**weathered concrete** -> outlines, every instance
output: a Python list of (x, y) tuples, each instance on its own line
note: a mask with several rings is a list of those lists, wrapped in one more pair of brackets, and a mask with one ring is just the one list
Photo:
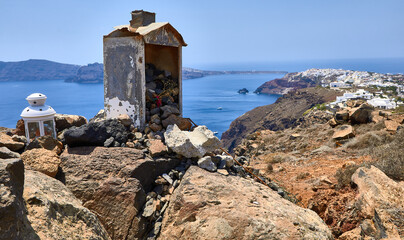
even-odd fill
[(128, 114), (132, 119), (136, 127), (143, 127), (145, 122), (145, 77), (144, 44), (141, 39), (133, 37), (122, 37), (118, 38), (104, 38), (104, 102), (106, 118), (116, 118), (122, 114)]

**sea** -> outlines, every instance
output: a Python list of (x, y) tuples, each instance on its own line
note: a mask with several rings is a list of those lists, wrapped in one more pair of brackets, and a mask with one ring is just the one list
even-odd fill
[[(191, 118), (197, 125), (205, 125), (220, 137), (229, 127), (232, 121), (246, 112), (256, 107), (274, 103), (281, 96), (275, 95), (253, 94), (254, 90), (265, 82), (282, 77), (284, 74), (233, 74), (231, 75), (217, 75), (194, 79), (183, 80), (183, 116)], [(41, 81), (0, 82), (0, 126), (4, 127), (15, 128), (16, 122), (20, 117), (21, 111), (29, 105), (25, 99), (29, 94), (37, 92), (45, 94), (48, 98), (46, 103), (54, 108), (57, 113), (82, 115), (89, 119), (96, 115), (99, 110), (103, 108), (103, 84), (89, 84), (67, 83), (62, 80), (45, 80)], [(404, 57), (394, 59), (371, 59), (323, 60), (309, 61), (253, 63), (211, 64), (205, 64), (195, 65), (191, 67), (207, 70), (275, 70), (292, 72), (301, 71), (311, 68), (336, 68), (353, 70), (370, 71), (384, 73), (404, 73)], [(237, 90), (247, 87), (249, 94), (238, 94)]]

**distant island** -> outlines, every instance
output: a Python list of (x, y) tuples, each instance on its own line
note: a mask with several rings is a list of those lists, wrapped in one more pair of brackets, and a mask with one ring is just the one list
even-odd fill
[(0, 82), (11, 81), (26, 81), (49, 80), (64, 80), (68, 78), (76, 76), (77, 72), (80, 67), (79, 65), (68, 64), (64, 64), (50, 61), (46, 60), (37, 60), (31, 59), (26, 61), (12, 62), (4, 62), (0, 61)]
[[(82, 83), (103, 83), (103, 64), (99, 63), (88, 64), (84, 66), (58, 63), (46, 60), (39, 60), (31, 59), (31, 60), (16, 62), (0, 62), (0, 82), (11, 81), (26, 81), (49, 80), (64, 80), (65, 82)], [(239, 74), (286, 74), (286, 71), (254, 71), (256, 70), (248, 71), (208, 71), (184, 67), (183, 70), (183, 80), (199, 78), (207, 76), (216, 75)]]

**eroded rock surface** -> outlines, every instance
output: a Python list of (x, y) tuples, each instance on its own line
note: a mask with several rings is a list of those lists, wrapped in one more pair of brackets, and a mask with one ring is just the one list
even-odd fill
[[(23, 195), (27, 211), (27, 216), (30, 227), (34, 230), (36, 235), (41, 239), (88, 239), (99, 240), (110, 239), (106, 231), (95, 215), (86, 208), (82, 206), (81, 201), (76, 198), (60, 181), (49, 177), (39, 172), (28, 170), (25, 173), (24, 193)], [(31, 239), (36, 236), (28, 233), (23, 239)]]
[(159, 239), (332, 239), (332, 234), (320, 217), (311, 210), (301, 208), (282, 198), (275, 192), (263, 185), (252, 181), (232, 176), (223, 176), (218, 173), (210, 173), (192, 165), (185, 175), (181, 183), (172, 196), (167, 212), (164, 216), (161, 233)]
[(67, 187), (71, 190), (76, 197), (83, 201), (83, 205), (96, 213), (112, 239), (133, 239), (140, 238), (146, 231), (147, 222), (139, 215), (146, 200), (146, 192), (150, 191), (154, 183), (155, 178), (173, 168), (179, 163), (179, 159), (155, 159), (145, 158), (143, 152), (139, 150), (131, 148), (80, 147), (75, 148), (68, 148), (61, 156), (62, 162), (61, 167), (63, 174), (57, 177), (66, 182)]
[(358, 193), (355, 205), (362, 213), (365, 219), (358, 228), (344, 234), (339, 238), (344, 239), (354, 239), (365, 235), (376, 239), (404, 239), (404, 182), (396, 182), (389, 178), (384, 173), (372, 165), (370, 168), (359, 168), (352, 176), (352, 180), (358, 187)]
[(22, 199), (24, 179), (24, 169), (23, 162), (19, 159), (8, 159), (6, 160), (0, 159), (0, 239), (21, 239), (21, 232), (23, 228), (24, 208)]
[(24, 152), (21, 156), (26, 168), (41, 172), (51, 177), (55, 177), (58, 171), (58, 168), (61, 162), (58, 155), (53, 151), (41, 148), (33, 148), (35, 149), (28, 150)]

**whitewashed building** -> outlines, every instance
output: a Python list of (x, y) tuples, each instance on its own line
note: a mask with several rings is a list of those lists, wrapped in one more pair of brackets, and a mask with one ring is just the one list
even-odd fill
[(377, 97), (379, 98), (374, 98), (366, 101), (374, 107), (384, 109), (395, 109), (397, 106), (396, 102), (393, 100), (386, 98), (381, 98)]

